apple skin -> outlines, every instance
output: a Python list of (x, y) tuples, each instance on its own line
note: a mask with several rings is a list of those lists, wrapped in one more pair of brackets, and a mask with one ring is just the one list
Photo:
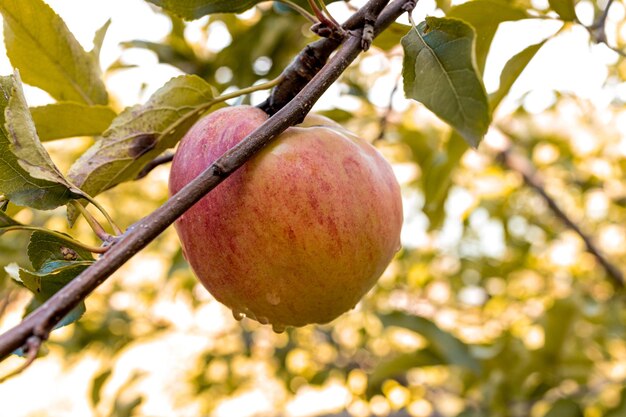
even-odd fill
[[(400, 188), (389, 164), (372, 146), (332, 121), (319, 115), (309, 115), (302, 124), (288, 129), (177, 220), (175, 225), (186, 258), (201, 282), (216, 299), (232, 309), (234, 317), (240, 320), (244, 315), (265, 324), (271, 323), (278, 332), (289, 326), (300, 326), (312, 323), (326, 323), (352, 308), (376, 282), (400, 247), (400, 232), (403, 218)], [(236, 106), (218, 110), (199, 120), (182, 139), (172, 164), (169, 187), (172, 196), (226, 151), (234, 146), (269, 117), (256, 107)]]

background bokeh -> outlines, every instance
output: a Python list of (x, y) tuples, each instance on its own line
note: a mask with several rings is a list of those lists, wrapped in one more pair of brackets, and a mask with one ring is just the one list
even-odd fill
[[(504, 142), (539, 171), (546, 191), (575, 223), (590, 235), (613, 264), (625, 271), (626, 247), (626, 63), (618, 52), (592, 42), (584, 26), (559, 22), (545, 0), (519, 2), (541, 18), (501, 23), (491, 47), (483, 77), (489, 93), (498, 90), (500, 72), (509, 58), (529, 45), (549, 38), (494, 114), (493, 127), (478, 150), (470, 150), (423, 106), (405, 99), (401, 87), (402, 52), (393, 34), (361, 57), (325, 95), (315, 108), (375, 144), (392, 163), (402, 187), (405, 206), (403, 248), (375, 287), (356, 308), (328, 325), (292, 329), (280, 334), (249, 320), (238, 322), (198, 284), (182, 258), (174, 230), (170, 229), (87, 298), (87, 313), (78, 323), (55, 331), (46, 346), (47, 354), (20, 375), (0, 385), (0, 415), (14, 417), (75, 416), (129, 417), (134, 416), (312, 416), (321, 414), (440, 416), (618, 417), (626, 415), (626, 337), (624, 297), (575, 232), (567, 228), (535, 191), (525, 185), (520, 173), (503, 166), (500, 152)], [(88, 50), (94, 32), (108, 20), (112, 21), (101, 56), (106, 82), (117, 110), (144, 100), (171, 77), (184, 72), (199, 74), (223, 93), (276, 77), (302, 47), (315, 39), (304, 19), (266, 4), (240, 15), (218, 15), (188, 23), (168, 16), (141, 0), (47, 0)], [(121, 226), (126, 228), (166, 200), (168, 167), (163, 165), (141, 181), (123, 184), (97, 197)], [(18, 323), (29, 295), (0, 273), (0, 332)], [(68, 232), (86, 242), (97, 243), (83, 220), (68, 231), (64, 209), (41, 213), (24, 209), (15, 214), (18, 220)], [(91, 137), (45, 143), (63, 171), (94, 141)], [(15, 262), (28, 267), (25, 249), (29, 237), (15, 233), (0, 238), (0, 265)], [(626, 8), (620, 1), (612, 3), (606, 26), (609, 43), (619, 49), (626, 43)], [(417, 22), (427, 15), (441, 15), (456, 2), (421, 0), (413, 16)], [(583, 0), (575, 8), (582, 23), (589, 24), (606, 3)], [(341, 21), (363, 0), (329, 5), (334, 16)], [(43, 91), (30, 87), (26, 91), (31, 106), (52, 101)], [(0, 376), (20, 365), (22, 359), (13, 356), (0, 364)], [(231, 103), (260, 103), (267, 93), (260, 92)], [(11, 66), (0, 50), (0, 73), (11, 73)]]

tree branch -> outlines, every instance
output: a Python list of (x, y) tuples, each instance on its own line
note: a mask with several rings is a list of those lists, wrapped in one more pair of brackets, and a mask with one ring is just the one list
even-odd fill
[(606, 6), (598, 17), (592, 25), (586, 27), (592, 39), (596, 43), (601, 43), (605, 44), (608, 48), (619, 54), (620, 56), (625, 57), (626, 53), (622, 50), (609, 44), (606, 34), (606, 22), (608, 17), (609, 11), (612, 5), (614, 0), (608, 0)]
[(547, 204), (556, 217), (560, 219), (565, 225), (579, 235), (586, 247), (588, 252), (592, 254), (604, 269), (615, 286), (619, 288), (624, 288), (625, 283), (624, 276), (620, 269), (610, 261), (596, 245), (590, 236), (585, 233), (559, 206), (557, 202), (546, 192), (542, 181), (537, 172), (532, 166), (528, 160), (521, 156), (514, 153), (511, 147), (509, 147), (499, 153), (499, 157), (504, 166), (521, 174), (525, 183), (539, 194)]
[[(272, 90), (268, 99), (257, 106), (271, 115), (286, 105), (321, 69), (325, 64), (330, 56), (341, 44), (341, 40), (336, 38), (324, 38), (310, 44), (303, 49), (282, 73), (283, 81)], [(362, 27), (370, 16), (378, 16), (390, 0), (384, 1), (370, 1), (345, 21), (341, 28), (347, 31)], [(395, 10), (398, 3), (406, 4), (409, 1), (397, 1), (392, 6)], [(388, 26), (391, 22), (384, 26), (377, 27), (379, 31)]]
[[(313, 105), (332, 83), (334, 83), (361, 51), (361, 30), (356, 30), (348, 37), (343, 46), (321, 71), (310, 80), (288, 104), (277, 112), (236, 146), (228, 151), (197, 177), (160, 207), (128, 229), (115, 244), (90, 267), (78, 276), (15, 327), (4, 334), (0, 336), (0, 360), (4, 359), (15, 350), (22, 346), (33, 336), (45, 340), (53, 327), (68, 313), (119, 268), (159, 235), (186, 211), (287, 128), (302, 121)], [(379, 33), (403, 13), (403, 6), (408, 0), (396, 0), (385, 8), (389, 0), (370, 0), (361, 10), (376, 11), (375, 35)]]

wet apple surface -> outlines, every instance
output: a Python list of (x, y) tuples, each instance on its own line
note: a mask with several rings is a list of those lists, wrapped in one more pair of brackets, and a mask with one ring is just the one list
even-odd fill
[[(402, 213), (400, 189), (389, 164), (375, 148), (329, 119), (311, 114), (302, 124), (288, 129), (263, 150), (182, 216), (175, 224), (185, 256), (199, 279), (215, 298), (232, 309), (236, 318), (248, 317), (272, 325), (278, 332), (286, 327), (328, 322), (353, 307), (376, 282), (399, 248)], [(173, 162), (170, 179), (170, 194), (175, 193), (267, 119), (265, 112), (253, 107), (238, 106), (220, 109), (200, 120), (183, 138)]]

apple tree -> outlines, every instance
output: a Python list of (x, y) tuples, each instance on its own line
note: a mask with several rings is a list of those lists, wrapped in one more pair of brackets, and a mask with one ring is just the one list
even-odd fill
[[(116, 22), (104, 15), (88, 46), (45, 0), (0, 0), (6, 56), (13, 70), (0, 76), (0, 292), (1, 408), (12, 416), (40, 415), (48, 408), (37, 389), (28, 390), (33, 404), (17, 401), (20, 381), (58, 382), (37, 372), (40, 362), (61, 361), (72, 374), (71, 364), (91, 360), (99, 365), (80, 377), (90, 394), (74, 401), (100, 415), (395, 415), (469, 417), (490, 416), (626, 416), (626, 357), (623, 261), (626, 257), (624, 80), (626, 8), (621, 2), (594, 0), (505, 1), (319, 0), (132, 0), (168, 25), (162, 39), (132, 38), (115, 45), (117, 60), (105, 64), (101, 55)], [(115, 76), (166, 67), (174, 76), (126, 107), (114, 87)], [(46, 95), (46, 104), (29, 104), (34, 93)], [(152, 58), (152, 64), (132, 62), (136, 53)], [(230, 40), (213, 48), (219, 31)], [(131, 17), (140, 27), (144, 15)]]

